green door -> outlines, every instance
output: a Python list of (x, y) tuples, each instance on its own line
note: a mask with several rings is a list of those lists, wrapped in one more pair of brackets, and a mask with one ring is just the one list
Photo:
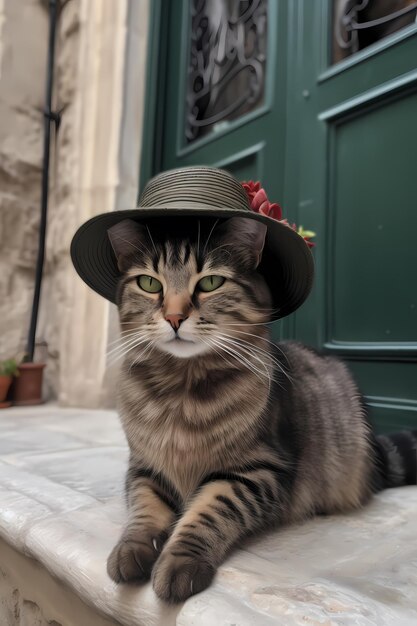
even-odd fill
[[(309, 300), (299, 311), (276, 326), (274, 336), (293, 337), (346, 360), (356, 376), (380, 430), (417, 426), (417, 182), (417, 29), (413, 22), (416, 12), (409, 0), (313, 0), (256, 0), (241, 2), (226, 0), (173, 0), (153, 3), (152, 50), (148, 81), (147, 122), (141, 183), (160, 170), (195, 164), (208, 164), (226, 168), (241, 179), (261, 180), (271, 200), (281, 202), (286, 217), (317, 232), (315, 288)], [(390, 5), (401, 12), (398, 17), (384, 21)], [(383, 6), (382, 24), (374, 6)]]
[[(417, 50), (416, 3), (407, 1), (361, 2), (301, 0), (295, 3), (291, 32), (298, 33), (292, 42), (293, 54), (301, 61), (297, 84), (291, 93), (291, 108), (299, 120), (297, 193), (298, 219), (311, 225), (319, 234), (316, 251), (317, 277), (314, 297), (296, 315), (296, 334), (304, 340), (347, 360), (358, 381), (380, 429), (390, 430), (417, 425), (417, 197)], [(403, 15), (396, 19), (388, 19), (394, 10), (403, 8)]]

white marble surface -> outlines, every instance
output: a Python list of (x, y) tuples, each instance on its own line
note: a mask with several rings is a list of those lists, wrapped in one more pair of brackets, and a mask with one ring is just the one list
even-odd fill
[(266, 625), (416, 626), (417, 619), (417, 486), (387, 491), (380, 495), (363, 511), (354, 514), (317, 519), (295, 527), (287, 528), (246, 545), (223, 565), (212, 587), (176, 608), (167, 607), (156, 598), (150, 585), (118, 587), (106, 576), (105, 561), (119, 534), (124, 518), (123, 485), (127, 456), (127, 448), (116, 414), (110, 411), (85, 411), (44, 406), (0, 411), (0, 536), (22, 553), (35, 558), (88, 604), (114, 620), (129, 626), (238, 626)]

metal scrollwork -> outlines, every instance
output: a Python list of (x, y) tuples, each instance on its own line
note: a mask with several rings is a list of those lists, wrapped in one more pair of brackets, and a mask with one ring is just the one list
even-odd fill
[(334, 36), (336, 49), (334, 51), (334, 62), (352, 54), (416, 21), (417, 7), (417, 1), (411, 0), (334, 0)]
[(267, 0), (191, 0), (191, 45), (188, 70), (188, 84), (186, 104), (186, 140), (190, 142), (212, 130), (221, 121), (233, 119), (256, 108), (262, 102), (264, 91), (264, 80), (266, 57)]

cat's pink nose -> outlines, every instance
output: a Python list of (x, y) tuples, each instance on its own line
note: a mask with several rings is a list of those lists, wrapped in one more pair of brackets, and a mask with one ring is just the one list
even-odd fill
[(182, 322), (186, 320), (187, 318), (188, 317), (184, 314), (169, 314), (165, 315), (166, 322), (167, 320), (171, 325), (174, 330), (178, 330)]

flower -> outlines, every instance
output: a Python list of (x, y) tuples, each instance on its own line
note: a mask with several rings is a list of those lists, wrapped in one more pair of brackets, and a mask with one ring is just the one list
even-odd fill
[(280, 221), (282, 218), (282, 210), (279, 204), (275, 203), (270, 203), (264, 189), (260, 187), (260, 183), (258, 182), (249, 181), (248, 183), (241, 183), (246, 192), (248, 197), (251, 209), (256, 212)]
[(260, 182), (249, 181), (247, 182), (243, 182), (242, 185), (248, 197), (250, 208), (255, 212), (274, 219), (291, 228), (302, 237), (303, 237), (309, 247), (313, 247), (316, 245), (309, 240), (315, 236), (315, 232), (309, 230), (305, 230), (302, 226), (297, 227), (295, 223), (289, 224), (287, 219), (282, 219), (282, 210), (279, 204), (275, 203), (270, 203), (264, 189), (260, 187)]
[(304, 228), (300, 225), (297, 230), (298, 234), (303, 237), (309, 247), (314, 247), (315, 243), (310, 241), (310, 239), (316, 236), (316, 232), (309, 230), (304, 230)]
[(290, 224), (287, 219), (283, 219), (279, 221), (289, 227), (302, 237), (303, 237), (309, 247), (314, 247), (315, 243), (309, 240), (317, 235), (314, 231), (306, 230), (300, 225), (298, 228), (295, 223)]

